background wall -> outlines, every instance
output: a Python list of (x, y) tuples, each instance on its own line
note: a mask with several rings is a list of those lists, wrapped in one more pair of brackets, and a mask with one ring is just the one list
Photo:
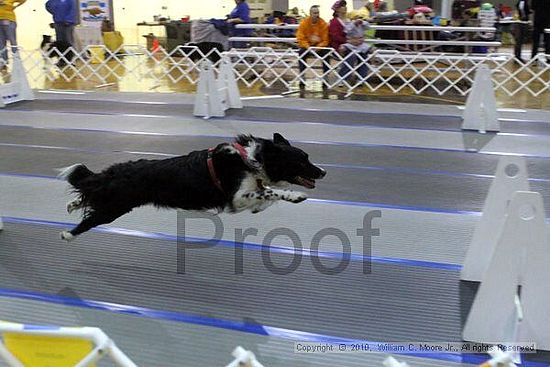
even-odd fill
[[(163, 27), (137, 27), (136, 23), (144, 21), (153, 21), (153, 15), (168, 15), (172, 19), (179, 19), (186, 15), (190, 15), (192, 19), (208, 18), (222, 18), (234, 8), (235, 4), (234, 0), (159, 0), (155, 1), (147, 0), (113, 0), (114, 17), (116, 29), (123, 32), (126, 44), (145, 44), (145, 40), (142, 35), (151, 32), (155, 33), (163, 31)], [(19, 45), (25, 48), (34, 49), (39, 47), (43, 34), (49, 34), (54, 35), (54, 30), (49, 28), (49, 24), (52, 20), (51, 16), (44, 8), (45, 0), (29, 0), (16, 10), (18, 25), (17, 33)], [(321, 16), (328, 21), (332, 15), (331, 7), (335, 0), (288, 0), (290, 8), (297, 7), (307, 13), (311, 5), (321, 5)], [(413, 0), (394, 0), (396, 9), (402, 11), (411, 4)], [(514, 6), (515, 0), (491, 1), (495, 4), (502, 3)], [(348, 3), (353, 3), (356, 8), (363, 4), (365, 0), (353, 0)], [(433, 0), (436, 10), (439, 6), (440, 0)]]
[(55, 34), (54, 30), (49, 28), (49, 23), (52, 22), (52, 16), (44, 9), (45, 0), (29, 0), (16, 10), (15, 9), (17, 20), (17, 39), (20, 46), (26, 49), (36, 49), (40, 47), (40, 43), (42, 40), (42, 34)]

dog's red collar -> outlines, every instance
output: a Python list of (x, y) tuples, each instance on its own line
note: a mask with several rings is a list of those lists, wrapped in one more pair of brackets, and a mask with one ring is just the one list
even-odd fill
[[(224, 192), (221, 182), (216, 174), (215, 169), (213, 163), (213, 154), (214, 148), (210, 148), (208, 151), (207, 164), (210, 176), (212, 181), (217, 188), (222, 192)], [(248, 162), (248, 154), (244, 147), (237, 143), (233, 143), (232, 145), (239, 153), (244, 162)]]

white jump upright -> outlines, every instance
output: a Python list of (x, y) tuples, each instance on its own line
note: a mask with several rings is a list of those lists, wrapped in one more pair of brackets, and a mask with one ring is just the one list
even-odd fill
[[(539, 193), (520, 191), (515, 193), (506, 211), (506, 219), (500, 234), (495, 233), (499, 238), (488, 267), (483, 277), (470, 311), (463, 332), (463, 340), (485, 343), (506, 342), (518, 342), (535, 343), (538, 350), (550, 350), (550, 329), (547, 324), (550, 319), (550, 245), (548, 229), (545, 220), (545, 212), (542, 197)], [(489, 256), (488, 252), (479, 252), (478, 257)]]
[(0, 107), (4, 107), (8, 104), (24, 100), (35, 100), (34, 94), (30, 86), (20, 57), (19, 52), (14, 52), (12, 59), (13, 63), (11, 75), (11, 81), (8, 83), (0, 84)]
[(227, 56), (223, 56), (220, 68), (219, 76), (218, 81), (220, 89), (225, 92), (226, 100), (227, 105), (226, 108), (244, 108), (241, 100), (240, 93), (231, 62)]
[(495, 248), (499, 239), (497, 234), (501, 233), (505, 220), (505, 214), (509, 203), (516, 191), (529, 191), (529, 186), (527, 168), (525, 158), (513, 156), (502, 156), (498, 163), (494, 178), (491, 185), (484, 204), (482, 216), (477, 225), (467, 252), (461, 273), (461, 279), (469, 281), (481, 281), (488, 267)]
[(463, 119), (462, 130), (476, 130), (483, 134), (489, 131), (497, 132), (500, 131), (500, 124), (498, 120), (498, 116), (495, 95), (491, 77), (491, 73), (487, 65), (482, 64), (477, 69), (473, 85), (467, 99), (463, 115)]
[(491, 359), (484, 363), (479, 366), (482, 367), (497, 367), (495, 366), (504, 367), (515, 367), (522, 362), (519, 354), (511, 351), (504, 351), (500, 349), (496, 346), (494, 346), (487, 352), (491, 357)]
[(254, 354), (250, 351), (246, 350), (240, 346), (233, 349), (232, 356), (236, 359), (225, 367), (264, 367), (260, 362), (258, 362)]
[(196, 95), (193, 115), (207, 118), (214, 117), (225, 117), (225, 111), (229, 108), (243, 108), (238, 87), (232, 67), (230, 62), (226, 56), (224, 56), (219, 67), (218, 77), (216, 80), (215, 71), (213, 65), (209, 60), (205, 60), (201, 63), (200, 74)]

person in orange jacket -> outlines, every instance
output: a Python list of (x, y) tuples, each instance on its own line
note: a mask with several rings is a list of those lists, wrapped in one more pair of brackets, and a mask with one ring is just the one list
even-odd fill
[[(300, 83), (300, 88), (304, 88), (303, 74), (307, 66), (305, 60), (310, 56), (315, 56), (310, 49), (312, 47), (329, 47), (329, 39), (328, 24), (320, 16), (319, 6), (314, 5), (310, 9), (310, 16), (301, 21), (297, 30), (296, 36), (299, 47), (299, 67), (301, 80)], [(322, 67), (325, 74), (328, 73), (330, 60), (325, 56)], [(323, 58), (330, 50), (319, 49), (315, 51), (319, 58)], [(326, 85), (323, 83), (323, 89), (326, 89)]]

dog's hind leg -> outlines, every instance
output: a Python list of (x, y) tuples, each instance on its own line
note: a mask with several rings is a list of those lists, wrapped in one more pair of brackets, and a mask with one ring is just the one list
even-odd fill
[(62, 240), (71, 241), (77, 236), (97, 226), (104, 224), (110, 223), (129, 211), (121, 211), (114, 213), (108, 213), (96, 211), (92, 211), (73, 229), (69, 231), (63, 231), (60, 235)]

